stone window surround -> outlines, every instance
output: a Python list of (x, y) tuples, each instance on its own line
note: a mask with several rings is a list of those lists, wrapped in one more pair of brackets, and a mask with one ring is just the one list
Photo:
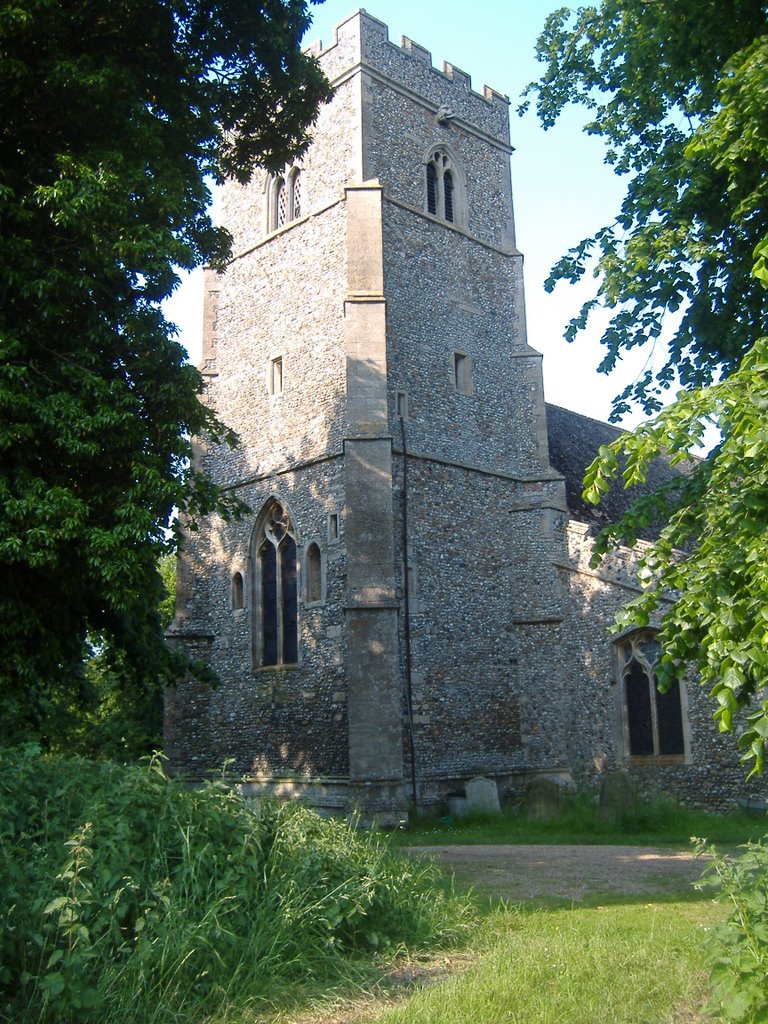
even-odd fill
[(405, 422), (409, 422), (409, 394), (407, 390), (397, 390), (395, 394), (395, 417), (398, 419), (402, 418)]
[[(265, 177), (265, 234), (270, 234), (284, 229), (303, 216), (303, 212), (306, 208), (305, 181), (302, 169), (299, 165), (289, 165), (279, 174)], [(279, 211), (281, 189), (283, 194), (284, 210), (284, 219), (280, 222)]]
[(451, 379), (454, 390), (459, 394), (470, 395), (474, 394), (472, 371), (472, 363), (471, 358), (468, 353), (458, 350), (453, 350), (451, 357), (451, 362), (450, 367)]
[[(304, 601), (305, 607), (319, 607), (324, 605), (326, 601), (326, 557), (320, 538), (312, 538), (306, 543), (304, 555)], [(314, 548), (317, 553), (317, 562), (313, 564), (311, 552)], [(310, 596), (316, 587), (317, 596)]]
[(245, 579), (246, 575), (241, 567), (238, 565), (233, 568), (231, 577), (230, 598), (230, 602), (231, 610), (237, 615), (242, 614), (246, 609), (246, 594)]
[[(251, 608), (251, 635), (252, 667), (257, 671), (289, 670), (299, 667), (301, 660), (300, 627), (298, 612), (298, 598), (301, 591), (299, 548), (300, 542), (288, 504), (274, 493), (264, 502), (254, 524), (249, 545), (251, 570), (250, 591), (252, 595)], [(280, 652), (276, 663), (264, 664), (264, 652), (263, 648), (261, 574), (259, 553), (265, 538), (265, 529), (276, 508), (281, 508), (286, 517), (288, 524), (288, 531), (296, 547), (296, 661), (283, 661)], [(279, 628), (278, 645), (282, 639), (282, 632)]]
[[(461, 228), (466, 228), (467, 220), (466, 183), (462, 167), (452, 148), (446, 143), (432, 144), (423, 156), (424, 205), (423, 212), (441, 222)], [(452, 185), (451, 194), (452, 218), (446, 217), (446, 203), (443, 177), (449, 173)], [(435, 211), (430, 211), (430, 189), (429, 182), (430, 167), (434, 175)]]
[[(632, 754), (630, 748), (629, 715), (625, 684), (622, 675), (622, 656), (621, 649), (630, 642), (644, 636), (655, 636), (657, 630), (651, 627), (642, 629), (634, 629), (624, 633), (616, 639), (612, 645), (617, 685), (618, 716), (621, 728), (621, 755), (625, 763), (633, 767), (655, 767), (688, 765), (692, 762), (690, 736), (690, 728), (686, 688), (682, 682), (678, 683), (682, 727), (683, 753), (664, 753)], [(654, 735), (654, 747), (658, 746), (658, 725), (656, 718), (658, 713), (656, 701), (651, 700)], [(649, 682), (655, 687), (655, 675)]]
[(339, 513), (334, 511), (327, 514), (327, 541), (329, 545), (340, 544), (340, 539), (341, 521)]
[(282, 395), (284, 388), (284, 375), (285, 369), (283, 353), (277, 353), (270, 356), (268, 360), (266, 374), (267, 378), (266, 383), (269, 395), (275, 397)]

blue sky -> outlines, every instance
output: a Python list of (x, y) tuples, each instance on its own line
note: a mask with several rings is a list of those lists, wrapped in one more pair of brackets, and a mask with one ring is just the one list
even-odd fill
[[(544, 68), (535, 60), (534, 45), (548, 13), (559, 5), (556, 0), (439, 0), (372, 0), (365, 9), (389, 26), (389, 39), (398, 44), (404, 34), (431, 51), (433, 64), (449, 61), (471, 75), (473, 88), (480, 90), (484, 83), (509, 96), (511, 102), (512, 172), (518, 247), (524, 254), (529, 343), (544, 353), (545, 392), (548, 400), (604, 420), (609, 415), (611, 398), (644, 367), (643, 353), (607, 378), (595, 372), (601, 356), (597, 326), (570, 345), (562, 339), (564, 326), (590, 292), (590, 285), (575, 287), (562, 283), (548, 296), (542, 286), (552, 264), (575, 243), (615, 217), (625, 186), (604, 163), (603, 144), (581, 132), (584, 112), (574, 107), (553, 129), (544, 132), (532, 111), (520, 119), (515, 113), (523, 88)], [(201, 318), (200, 274), (185, 284), (170, 305), (170, 316), (178, 322), (193, 362), (199, 357)], [(326, 46), (333, 41), (333, 26), (357, 8), (347, 0), (330, 0), (312, 7), (314, 20), (306, 39), (308, 43), (320, 38)]]

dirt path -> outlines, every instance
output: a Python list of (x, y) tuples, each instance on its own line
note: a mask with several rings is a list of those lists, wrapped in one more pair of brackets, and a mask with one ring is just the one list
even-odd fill
[(439, 846), (411, 848), (409, 853), (436, 857), (444, 866), (454, 871), (458, 880), (472, 885), (481, 892), (514, 900), (548, 897), (579, 900), (591, 894), (626, 894), (633, 897), (664, 898), (685, 892), (700, 876), (706, 862), (690, 853), (667, 849), (623, 846), (573, 846), (510, 845), (506, 846)]

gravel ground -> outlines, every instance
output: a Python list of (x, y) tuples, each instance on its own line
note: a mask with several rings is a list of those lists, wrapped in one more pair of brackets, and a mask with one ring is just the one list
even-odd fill
[(659, 898), (685, 892), (701, 875), (706, 862), (690, 853), (667, 849), (610, 845), (579, 846), (509, 845), (505, 846), (438, 846), (409, 848), (411, 854), (432, 856), (454, 871), (458, 881), (470, 883), (479, 891), (513, 900), (545, 897), (578, 900), (590, 895), (624, 894)]

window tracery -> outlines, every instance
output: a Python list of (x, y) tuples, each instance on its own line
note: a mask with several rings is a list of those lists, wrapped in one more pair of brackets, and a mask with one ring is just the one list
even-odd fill
[(660, 655), (660, 646), (653, 632), (644, 631), (633, 634), (622, 641), (617, 647), (624, 713), (626, 748), (631, 757), (654, 757), (685, 754), (685, 746), (683, 712), (679, 682), (675, 681), (664, 694), (659, 691), (656, 684), (656, 668)]
[(298, 660), (298, 623), (297, 546), (295, 534), (288, 512), (278, 501), (273, 500), (262, 517), (255, 541), (255, 559), (257, 594), (254, 628), (256, 664), (261, 667), (296, 664)]
[(431, 152), (426, 162), (426, 206), (427, 212), (449, 223), (458, 223), (460, 208), (459, 200), (459, 178), (455, 162), (451, 156), (442, 146)]
[(296, 219), (301, 216), (302, 209), (301, 198), (301, 172), (297, 170), (293, 173), (292, 180), (292, 219)]
[(285, 225), (287, 218), (287, 200), (285, 183), (283, 179), (279, 179), (276, 190), (276, 217), (275, 219), (276, 227), (279, 228)]
[(268, 206), (267, 227), (268, 231), (278, 230), (302, 216), (303, 202), (303, 190), (302, 175), (299, 168), (292, 168), (270, 180), (270, 187), (268, 193)]

